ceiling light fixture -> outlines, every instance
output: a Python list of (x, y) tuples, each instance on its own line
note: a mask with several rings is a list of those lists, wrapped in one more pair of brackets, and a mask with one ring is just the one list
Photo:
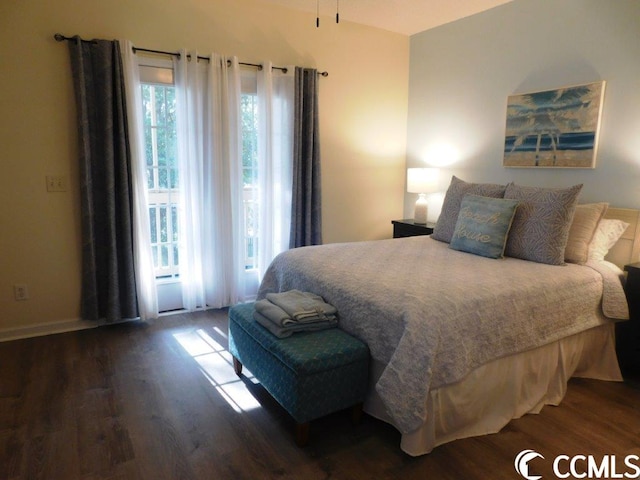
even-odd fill
[[(316, 20), (316, 27), (319, 28), (320, 24), (320, 17), (319, 13), (320, 9), (320, 0), (316, 0), (316, 15), (317, 13)], [(339, 18), (339, 0), (336, 0), (336, 24), (339, 24), (340, 19)]]

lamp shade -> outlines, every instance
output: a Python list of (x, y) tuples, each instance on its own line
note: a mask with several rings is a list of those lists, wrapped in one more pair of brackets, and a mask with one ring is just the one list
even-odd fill
[(407, 191), (410, 193), (430, 193), (438, 191), (438, 168), (407, 168)]

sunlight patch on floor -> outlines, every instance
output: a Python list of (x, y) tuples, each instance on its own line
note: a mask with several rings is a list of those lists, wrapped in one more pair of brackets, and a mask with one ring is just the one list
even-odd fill
[[(246, 384), (235, 374), (231, 354), (221, 345), (217, 342), (203, 329), (174, 333), (173, 336), (181, 346), (198, 364), (202, 372), (209, 381), (236, 412), (241, 413), (261, 406), (247, 388)], [(253, 383), (258, 383), (250, 372), (245, 367), (242, 374)], [(215, 332), (227, 337), (220, 330)]]

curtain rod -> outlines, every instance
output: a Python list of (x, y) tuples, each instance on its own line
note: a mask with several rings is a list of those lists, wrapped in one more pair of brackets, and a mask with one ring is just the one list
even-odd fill
[[(150, 49), (143, 48), (132, 46), (133, 53), (137, 53), (138, 51), (162, 55), (176, 56), (179, 59), (182, 55), (178, 52), (174, 52)], [(57, 42), (70, 41), (75, 40), (75, 37), (67, 37), (59, 33), (54, 34), (54, 38)], [(264, 67), (260, 64), (258, 64), (243, 62), (239, 62), (240, 65), (255, 67), (260, 70)], [(284, 73), (287, 73), (287, 67), (279, 67), (273, 66), (272, 69), (280, 70)], [(210, 58), (205, 56), (198, 56), (198, 60), (205, 60), (210, 61)], [(318, 72), (318, 75), (325, 77), (329, 76), (327, 71), (322, 72)], [(81, 41), (86, 42), (92, 42), (92, 40), (85, 40), (80, 38)], [(186, 56), (190, 61), (191, 57), (190, 54)]]

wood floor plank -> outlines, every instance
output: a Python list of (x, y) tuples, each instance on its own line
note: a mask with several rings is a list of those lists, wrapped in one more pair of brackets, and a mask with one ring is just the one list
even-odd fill
[[(124, 479), (326, 479), (487, 479), (517, 479), (513, 464), (516, 454), (525, 449), (534, 449), (550, 459), (559, 454), (627, 455), (640, 453), (640, 384), (635, 376), (623, 383), (571, 379), (566, 397), (559, 407), (545, 407), (539, 415), (527, 415), (510, 423), (498, 434), (456, 441), (436, 448), (430, 455), (414, 458), (399, 450), (400, 434), (391, 427), (366, 415), (360, 425), (352, 426), (348, 409), (311, 423), (311, 444), (302, 450), (293, 443), (293, 420), (246, 370), (241, 378), (236, 377), (227, 348), (227, 314), (226, 309), (164, 317), (150, 325), (131, 323), (51, 336), (0, 343), (0, 479), (61, 479), (65, 480)], [(553, 478), (550, 464), (534, 460), (531, 465), (546, 478)]]
[(24, 445), (18, 430), (14, 428), (8, 429), (0, 430), (0, 479), (10, 479), (17, 478), (21, 469), (21, 464), (23, 459)]

